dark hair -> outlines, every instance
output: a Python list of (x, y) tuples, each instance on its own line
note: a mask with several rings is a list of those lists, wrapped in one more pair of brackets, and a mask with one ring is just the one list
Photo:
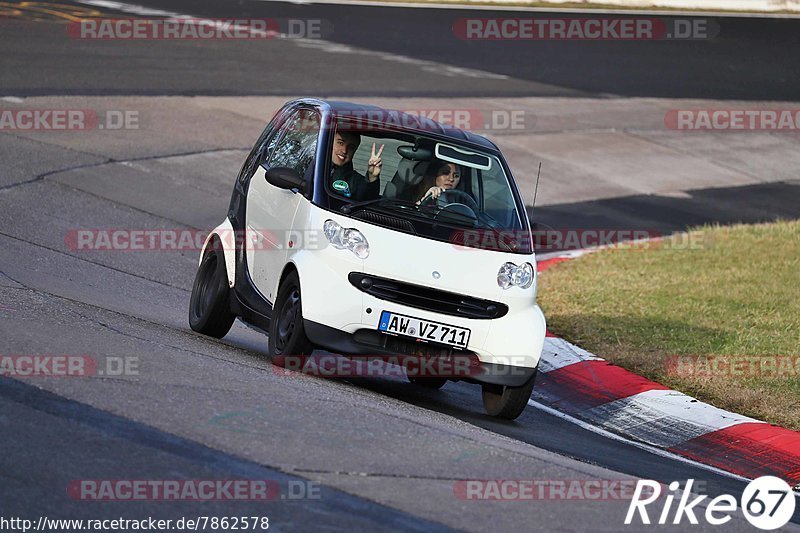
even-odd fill
[(337, 129), (334, 135), (339, 134), (347, 143), (349, 137), (356, 145), (356, 149), (360, 145), (361, 141), (361, 137), (359, 133), (351, 131), (344, 129)]
[[(442, 168), (451, 164), (442, 160), (434, 159), (430, 163), (426, 172), (426, 178), (436, 181), (435, 180), (439, 173)], [(458, 165), (455, 165), (457, 169), (458, 169)]]
[[(417, 199), (421, 198), (428, 190), (435, 185), (437, 176), (438, 176), (440, 170), (451, 163), (437, 159), (433, 159), (429, 164), (423, 178), (418, 185), (415, 194)], [(461, 171), (459, 165), (455, 164), (454, 165), (457, 171)]]

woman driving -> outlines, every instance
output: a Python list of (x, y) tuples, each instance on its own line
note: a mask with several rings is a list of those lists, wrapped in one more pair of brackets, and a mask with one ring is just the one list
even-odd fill
[(459, 184), (461, 176), (461, 171), (458, 165), (438, 160), (433, 160), (429, 166), (425, 176), (419, 186), (417, 195), (421, 197), (417, 203), (418, 205), (430, 199), (436, 200), (445, 190), (454, 189)]

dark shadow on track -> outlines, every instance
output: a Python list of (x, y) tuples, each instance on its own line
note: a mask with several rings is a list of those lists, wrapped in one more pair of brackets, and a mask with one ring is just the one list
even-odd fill
[[(271, 525), (279, 524), (279, 528), (306, 530), (318, 528), (320, 523), (334, 521), (342, 529), (365, 530), (451, 531), (447, 527), (320, 484), (319, 497), (300, 500), (284, 499), (289, 482), (300, 483), (302, 479), (206, 446), (9, 378), (0, 377), (0, 404), (4, 411), (3, 431), (15, 439), (3, 439), (0, 449), (3, 453), (0, 465), (5, 484), (1, 490), (5, 516), (30, 514), (34, 508), (30, 501), (37, 501), (36, 510), (49, 517), (92, 519), (125, 517), (139, 519), (147, 515), (177, 520), (184, 516), (269, 516)], [(79, 499), (77, 490), (70, 492), (66, 489), (80, 479), (120, 479), (122, 471), (140, 480), (182, 479), (186, 480), (233, 479), (267, 480), (281, 487), (282, 496), (268, 500), (244, 501), (231, 497), (222, 501), (187, 500), (158, 498), (98, 502)], [(26, 449), (19, 449), (19, 438), (25, 438)], [(58, 458), (58, 468), (53, 468), (54, 458)]]
[[(592, 201), (536, 207), (535, 212), (528, 215), (541, 231), (546, 231), (550, 229), (642, 230), (654, 236), (665, 235), (692, 227), (711, 224), (757, 223), (800, 218), (800, 181), (793, 181), (733, 187), (703, 189), (688, 191), (689, 199), (654, 195), (639, 195)], [(548, 247), (541, 247), (539, 253), (559, 251)]]

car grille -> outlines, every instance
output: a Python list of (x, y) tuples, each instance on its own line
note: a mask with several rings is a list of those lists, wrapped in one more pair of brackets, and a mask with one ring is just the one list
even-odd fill
[(454, 316), (475, 319), (492, 319), (499, 318), (507, 314), (508, 308), (505, 304), (476, 298), (432, 288), (388, 279), (355, 272), (351, 272), (348, 277), (351, 284), (360, 290), (380, 299), (424, 310)]
[(415, 234), (415, 231), (412, 223), (407, 220), (370, 211), (366, 210), (362, 210), (351, 215), (355, 218), (380, 226), (401, 231), (406, 233)]

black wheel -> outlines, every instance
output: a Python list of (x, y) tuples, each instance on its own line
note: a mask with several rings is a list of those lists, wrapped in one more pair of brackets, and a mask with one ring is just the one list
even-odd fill
[(482, 394), (484, 406), (486, 411), (489, 415), (504, 419), (513, 420), (517, 418), (524, 410), (531, 395), (533, 388), (536, 375), (535, 373), (526, 384), (519, 387), (511, 387), (486, 384), (482, 385)]
[(228, 333), (235, 319), (235, 315), (231, 314), (229, 302), (229, 285), (222, 251), (208, 250), (205, 255), (198, 269), (193, 285), (189, 308), (189, 323), (192, 330), (216, 338), (222, 338)]
[(313, 350), (313, 346), (306, 336), (303, 321), (299, 278), (296, 272), (292, 272), (285, 279), (279, 289), (273, 312), (268, 343), (270, 356), (275, 357), (301, 355), (309, 355)]
[(428, 377), (413, 377), (409, 376), (409, 380), (412, 384), (420, 386), (431, 389), (439, 389), (443, 387), (448, 380), (446, 378)]

